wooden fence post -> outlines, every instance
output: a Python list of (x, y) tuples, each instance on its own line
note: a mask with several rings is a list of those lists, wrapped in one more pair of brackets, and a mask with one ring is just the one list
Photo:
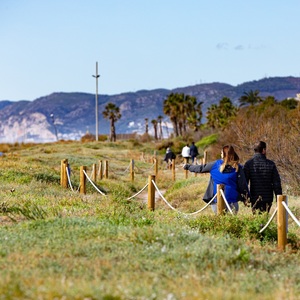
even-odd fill
[(131, 182), (134, 182), (134, 159), (131, 159), (130, 164), (130, 170)]
[(175, 181), (176, 180), (175, 167), (175, 159), (172, 159), (172, 180)]
[(92, 167), (92, 179), (95, 183), (97, 179), (97, 171), (96, 164), (93, 164)]
[(102, 160), (99, 160), (99, 172), (98, 170), (99, 174), (99, 179), (102, 180), (103, 176), (103, 167)]
[(105, 164), (105, 176), (104, 176), (107, 180), (108, 178), (108, 162), (106, 159)]
[(156, 157), (153, 158), (154, 166), (154, 173), (156, 177), (158, 173), (158, 161)]
[(278, 245), (278, 249), (282, 251), (284, 251), (287, 244), (287, 213), (285, 208), (282, 204), (282, 202), (286, 202), (286, 196), (284, 195), (278, 195), (277, 198), (277, 204), (278, 208), (277, 215), (277, 223)]
[(87, 167), (85, 166), (81, 166), (80, 169), (80, 193), (82, 194), (86, 194), (86, 177), (83, 171), (85, 171), (86, 173)]
[(224, 199), (223, 198), (221, 192), (221, 188), (224, 192), (224, 185), (220, 184), (218, 184), (217, 187), (217, 215), (221, 215), (225, 213), (225, 208), (226, 208)]
[(148, 180), (148, 209), (154, 211), (155, 209), (155, 188), (153, 183), (152, 180), (155, 181), (155, 175), (149, 175)]
[[(184, 170), (185, 174), (185, 179), (189, 178), (188, 177), (188, 173), (189, 171), (188, 170)], [(187, 164), (188, 162), (188, 158), (184, 158), (184, 164)]]
[(68, 159), (65, 159), (61, 161), (61, 177), (60, 182), (62, 187), (67, 188), (68, 186), (68, 181), (66, 168), (68, 167)]

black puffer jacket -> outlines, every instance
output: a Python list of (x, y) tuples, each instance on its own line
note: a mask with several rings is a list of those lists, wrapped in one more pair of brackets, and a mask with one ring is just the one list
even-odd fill
[(270, 160), (268, 160), (264, 154), (256, 153), (253, 158), (247, 161), (244, 166), (244, 171), (248, 184), (250, 180), (250, 186), (251, 202), (254, 203), (260, 198), (263, 202), (267, 202), (271, 203), (273, 200), (274, 192), (276, 196), (282, 194), (281, 180), (278, 171), (274, 162)]

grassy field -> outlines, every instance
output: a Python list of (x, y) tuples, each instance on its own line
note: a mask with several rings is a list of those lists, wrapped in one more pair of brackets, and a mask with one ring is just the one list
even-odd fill
[[(140, 145), (131, 141), (112, 143), (81, 143), (77, 142), (33, 145), (15, 145), (1, 158), (0, 179), (0, 299), (147, 299), (185, 300), (202, 299), (260, 299), (265, 300), (300, 299), (300, 228), (289, 218), (288, 246), (285, 252), (278, 251), (276, 217), (262, 234), (258, 232), (267, 222), (270, 216), (265, 215), (253, 216), (249, 208), (241, 205), (238, 215), (215, 216), (209, 208), (199, 214), (190, 215), (205, 205), (201, 199), (208, 181), (207, 175), (192, 174), (186, 179), (179, 160), (176, 166), (176, 182), (172, 180), (172, 173), (160, 163), (156, 183), (161, 192), (174, 209), (170, 208), (156, 193), (155, 211), (147, 210), (147, 188), (134, 198), (127, 200), (147, 184), (149, 175), (153, 174), (154, 168), (152, 158), (155, 150), (152, 144)], [(80, 166), (87, 166), (87, 173), (90, 174), (92, 165), (100, 161), (108, 160), (110, 178), (97, 181), (97, 186), (106, 196), (101, 194), (87, 181), (87, 194), (78, 193)], [(60, 164), (62, 159), (68, 159), (71, 169), (71, 180), (74, 191), (60, 187)], [(289, 196), (289, 208), (300, 220), (300, 205), (297, 197)], [(135, 179), (131, 182), (128, 167), (131, 159), (135, 159)], [(163, 153), (158, 153), (159, 164), (163, 157)]]

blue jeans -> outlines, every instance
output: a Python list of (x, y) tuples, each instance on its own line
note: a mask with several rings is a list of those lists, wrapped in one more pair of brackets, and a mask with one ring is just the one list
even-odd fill
[[(229, 205), (234, 214), (237, 214), (239, 209), (239, 205), (238, 202), (232, 202), (234, 203), (230, 203)], [(212, 206), (211, 207), (214, 213), (217, 214), (217, 205), (218, 204), (214, 203), (210, 205)], [(228, 210), (227, 205), (225, 211), (228, 212)]]

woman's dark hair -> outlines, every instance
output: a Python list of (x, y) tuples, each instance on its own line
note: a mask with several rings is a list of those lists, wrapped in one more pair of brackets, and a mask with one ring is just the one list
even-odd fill
[(226, 165), (230, 165), (236, 169), (237, 172), (239, 167), (238, 165), (239, 159), (239, 158), (232, 145), (226, 145), (222, 148), (223, 156), (223, 162), (221, 166), (220, 167), (220, 171), (223, 172), (225, 168)]

